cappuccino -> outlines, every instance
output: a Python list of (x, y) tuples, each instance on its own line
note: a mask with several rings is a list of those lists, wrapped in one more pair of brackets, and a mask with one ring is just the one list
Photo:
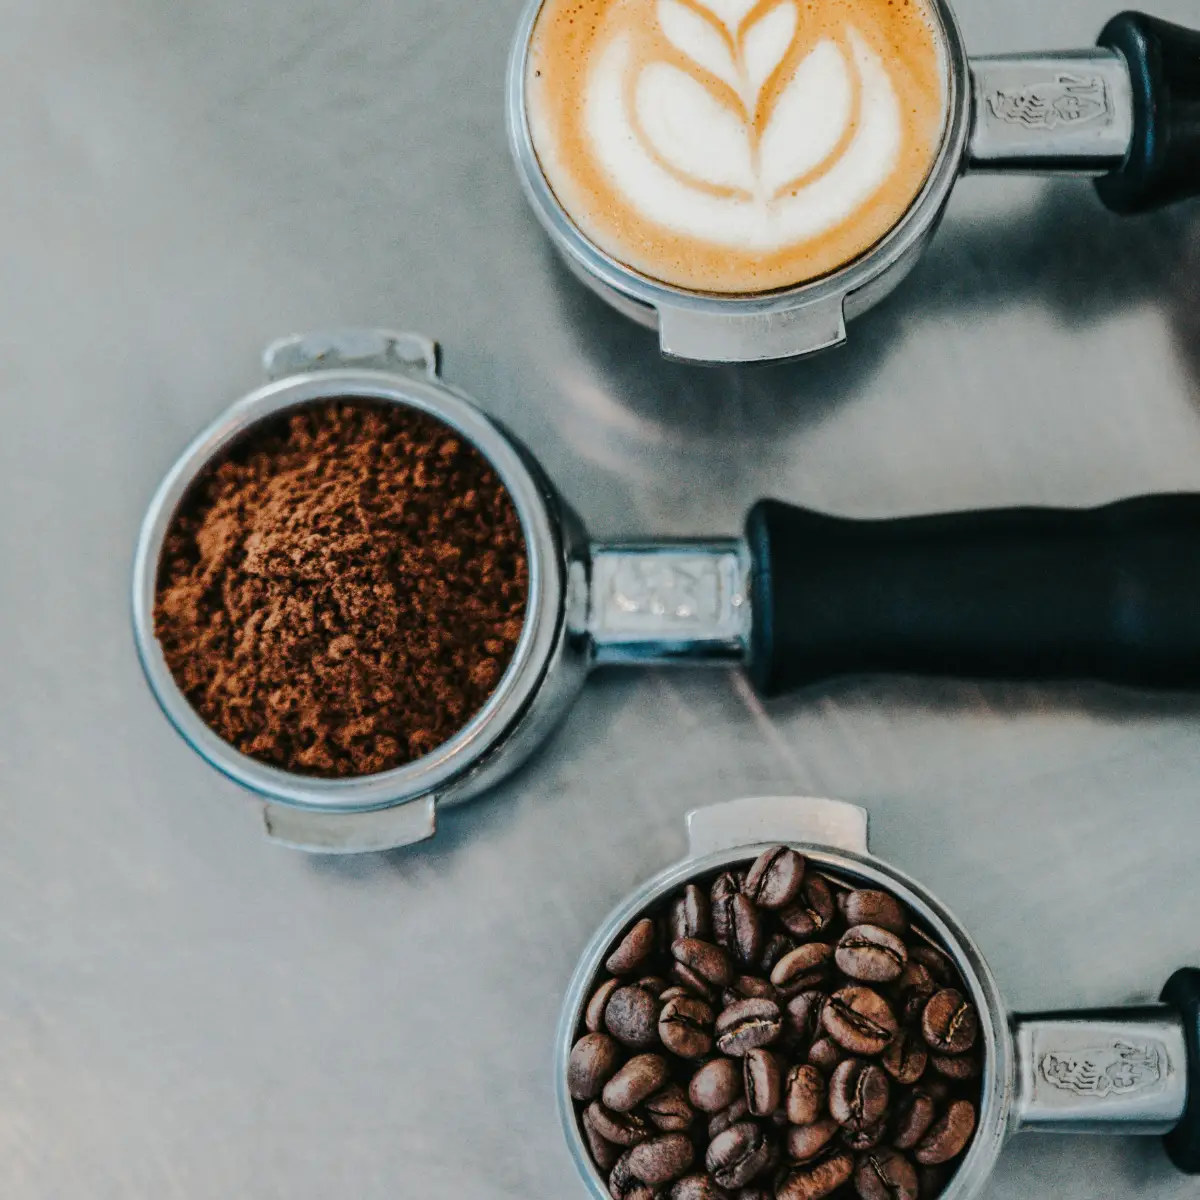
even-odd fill
[(585, 236), (612, 258), (655, 280), (691, 290), (725, 294), (756, 293), (795, 286), (827, 274), (861, 256), (899, 222), (920, 193), (938, 154), (946, 114), (947, 68), (931, 0), (545, 0), (532, 32), (525, 85), (527, 119), (542, 172), (563, 209)]

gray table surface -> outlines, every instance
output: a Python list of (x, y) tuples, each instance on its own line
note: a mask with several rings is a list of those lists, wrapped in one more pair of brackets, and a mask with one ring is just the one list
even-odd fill
[[(857, 516), (1021, 502), (1083, 504), (1153, 489), (1200, 488), (1200, 210), (1194, 205), (1131, 222), (1108, 216), (1084, 182), (967, 180), (929, 257), (890, 303), (855, 326), (852, 348), (811, 364), (705, 373), (659, 361), (653, 340), (592, 300), (558, 268), (515, 186), (502, 130), (502, 75), (520, 0), (0, 0), (0, 1115), (0, 1196), (78, 1200), (581, 1196), (558, 1131), (551, 1087), (551, 1031), (573, 963), (596, 922), (633, 885), (682, 853), (684, 811), (740, 794), (777, 790), (836, 795), (870, 806), (876, 850), (926, 881), (974, 931), (1015, 1007), (1146, 1000), (1182, 962), (1200, 960), (1195, 860), (1200, 705), (1103, 689), (875, 681), (833, 686), (763, 708), (733, 675), (656, 673), (595, 679), (552, 748), (498, 795), (447, 816), (432, 848), (350, 861), (314, 860), (264, 843), (256, 805), (198, 761), (161, 719), (142, 681), (128, 635), (127, 578), (136, 524), (157, 480), (192, 433), (256, 381), (258, 347), (282, 332), (353, 322), (419, 328), (444, 342), (447, 375), (526, 438), (598, 534), (735, 532), (749, 503), (764, 493)], [(1152, 1142), (1052, 1139), (1013, 1142), (988, 1197), (1195, 1197)], [(1114, 0), (961, 0), (961, 22), (975, 52), (1091, 44)], [(1196, 20), (1196, 0), (1154, 0), (1162, 16)]]

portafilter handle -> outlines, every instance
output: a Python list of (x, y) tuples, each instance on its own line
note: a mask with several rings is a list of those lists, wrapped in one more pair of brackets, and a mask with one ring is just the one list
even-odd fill
[(1160, 1005), (1137, 1008), (1017, 1016), (1012, 1019), (1017, 1068), (1017, 1088), (1012, 1124), (1015, 1132), (1106, 1134), (1162, 1134), (1170, 1159), (1184, 1173), (1200, 1174), (1200, 970), (1186, 968), (1176, 973), (1165, 987)]
[(1133, 11), (1116, 16), (1103, 30), (1096, 50), (1055, 54), (1020, 54), (972, 59), (973, 121), (966, 162), (969, 171), (1009, 171), (1096, 175), (1101, 200), (1116, 213), (1135, 213), (1154, 209), (1200, 193), (1200, 33)]

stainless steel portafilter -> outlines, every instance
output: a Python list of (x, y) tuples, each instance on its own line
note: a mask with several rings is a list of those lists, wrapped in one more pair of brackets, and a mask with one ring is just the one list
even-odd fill
[[(743, 537), (593, 543), (523, 445), (439, 377), (436, 345), (421, 336), (373, 331), (340, 331), (288, 339), (267, 350), (268, 383), (230, 406), (182, 452), (150, 503), (136, 547), (132, 599), (136, 643), (151, 689), (176, 729), (212, 765), (265, 799), (266, 830), (276, 841), (318, 852), (364, 851), (411, 844), (434, 834), (437, 807), (474, 797), (517, 767), (550, 733), (591, 668), (615, 664), (693, 664), (743, 667), (766, 697), (844, 673), (896, 672), (1033, 679), (1083, 677), (1150, 686), (1193, 686), (1200, 682), (1200, 496), (1144, 498), (1090, 511), (1024, 509), (878, 521), (844, 520), (766, 500), (752, 508)], [(156, 578), (167, 527), (195, 480), (254, 426), (287, 410), (335, 398), (408, 406), (432, 415), (457, 431), (487, 457), (514, 499), (527, 546), (530, 586), (524, 629), (507, 672), (483, 709), (450, 741), (414, 763), (377, 775), (331, 781), (282, 771), (241, 754), (209, 729), (175, 684), (153, 630)]]
[(919, 197), (888, 233), (865, 253), (832, 273), (791, 288), (748, 295), (716, 295), (663, 284), (628, 267), (600, 249), (577, 227), (548, 184), (534, 148), (526, 105), (526, 77), (531, 37), (544, 0), (529, 0), (516, 35), (509, 73), (507, 107), (510, 146), (522, 184), (538, 219), (573, 273), (617, 310), (659, 333), (662, 353), (681, 360), (716, 363), (790, 359), (844, 344), (847, 323), (885, 298), (913, 268), (937, 228), (958, 178), (967, 173), (1067, 174), (1095, 177), (1101, 200), (1118, 214), (1146, 211), (1200, 193), (1200, 34), (1139, 13), (1124, 13), (1107, 24), (1093, 50), (969, 58), (950, 0), (929, 0), (943, 54), (945, 112), (938, 154)]
[[(608, 1200), (609, 1190), (589, 1155), (567, 1084), (567, 1067), (585, 1007), (613, 945), (638, 918), (657, 907), (689, 881), (708, 878), (734, 864), (747, 863), (772, 844), (790, 844), (805, 855), (811, 866), (851, 885), (888, 890), (906, 904), (920, 924), (953, 959), (979, 1013), (983, 1066), (982, 1092), (975, 1136), (942, 1196), (942, 1200), (967, 1200), (981, 1193), (1009, 1136), (1029, 1132), (1163, 1136), (1168, 1155), (1182, 1172), (1200, 1174), (1200, 969), (1182, 969), (1169, 981), (1158, 1004), (1129, 1008), (1017, 1015), (1008, 1012), (992, 973), (971, 936), (924, 886), (869, 853), (867, 812), (840, 801), (791, 797), (740, 799), (688, 814), (688, 855), (628, 895), (600, 926), (581, 957), (564, 1001), (556, 1042), (556, 1091), (564, 1133), (578, 1172), (593, 1200)], [(1107, 1194), (1098, 1180), (1096, 1194)]]

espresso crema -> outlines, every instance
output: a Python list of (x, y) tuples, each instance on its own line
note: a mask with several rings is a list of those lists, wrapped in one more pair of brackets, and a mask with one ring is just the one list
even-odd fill
[(898, 223), (919, 194), (937, 156), (945, 119), (947, 70), (934, 16), (926, 0), (545, 0), (532, 33), (526, 79), (526, 108), (535, 150), (548, 184), (576, 226), (607, 255), (656, 280), (691, 290), (732, 294), (775, 290), (817, 279), (858, 258)]

